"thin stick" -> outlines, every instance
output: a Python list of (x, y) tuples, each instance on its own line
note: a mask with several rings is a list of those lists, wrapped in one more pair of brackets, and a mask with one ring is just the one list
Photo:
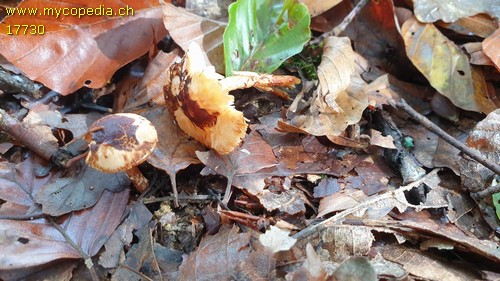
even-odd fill
[(309, 41), (306, 45), (308, 46), (317, 44), (321, 42), (325, 38), (331, 36), (337, 36), (344, 31), (354, 18), (359, 12), (368, 2), (368, 0), (360, 0), (353, 9), (344, 19), (342, 22), (331, 30), (322, 34), (316, 38), (312, 40)]
[(500, 165), (492, 162), (475, 149), (468, 147), (454, 138), (432, 122), (424, 116), (417, 112), (412, 107), (408, 105), (404, 99), (402, 99), (398, 102), (389, 102), (395, 107), (402, 110), (408, 114), (411, 118), (418, 122), (427, 129), (435, 134), (439, 137), (446, 141), (459, 150), (500, 176)]
[[(418, 186), (424, 182), (429, 178), (435, 175), (435, 174), (442, 169), (437, 168), (432, 171), (421, 178), (405, 186), (403, 186), (396, 190), (378, 195), (351, 208), (338, 213), (335, 215), (317, 224), (308, 226), (299, 232), (292, 236), (296, 239), (302, 239), (309, 236), (315, 232), (318, 232), (334, 224), (343, 219), (347, 216), (354, 213), (361, 211), (380, 201), (389, 199), (390, 198), (397, 198), (397, 193), (402, 193), (410, 190)], [(422, 206), (415, 206), (410, 204), (406, 204), (410, 207), (415, 207), (417, 208)]]

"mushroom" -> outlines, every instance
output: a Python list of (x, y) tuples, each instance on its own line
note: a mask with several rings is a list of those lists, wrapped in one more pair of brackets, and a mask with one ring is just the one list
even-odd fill
[(143, 192), (148, 186), (148, 182), (137, 167), (139, 165), (144, 162), (154, 149), (158, 140), (156, 129), (150, 121), (140, 115), (129, 113), (120, 113), (106, 116), (97, 120), (92, 124), (84, 138), (89, 144), (89, 149), (85, 160), (88, 165), (104, 173), (113, 173), (124, 171), (128, 176), (130, 180), (139, 192)]
[(293, 88), (301, 80), (292, 76), (285, 76), (262, 74), (251, 72), (235, 72), (235, 76), (225, 78), (216, 72), (214, 67), (206, 62), (202, 50), (196, 43), (192, 43), (187, 50), (185, 55), (180, 62), (172, 64), (167, 74), (166, 84), (164, 88), (164, 95), (168, 109), (174, 116), (180, 128), (186, 133), (204, 145), (215, 150), (218, 154), (228, 154), (239, 144), (246, 133), (247, 124), (242, 112), (234, 108), (234, 97), (228, 93), (233, 90), (253, 87), (276, 94), (283, 98), (288, 98), (285, 92), (279, 90), (275, 87)]

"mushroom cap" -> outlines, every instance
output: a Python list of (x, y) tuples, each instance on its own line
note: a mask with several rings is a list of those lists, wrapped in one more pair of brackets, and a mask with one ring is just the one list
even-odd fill
[(114, 173), (128, 170), (144, 162), (154, 149), (158, 140), (156, 129), (150, 121), (140, 115), (129, 113), (120, 113), (106, 116), (97, 120), (92, 124), (84, 138), (89, 142), (89, 151), (86, 157), (86, 162), (92, 167), (102, 172), (109, 173)]
[(168, 109), (174, 116), (180, 128), (186, 133), (201, 143), (221, 154), (228, 154), (239, 144), (246, 133), (247, 125), (243, 113), (233, 107), (234, 99), (219, 81), (224, 77), (216, 73), (214, 67), (205, 63), (201, 48), (196, 44), (191, 44), (183, 58), (179, 63), (175, 63), (170, 67), (165, 88), (165, 98)]

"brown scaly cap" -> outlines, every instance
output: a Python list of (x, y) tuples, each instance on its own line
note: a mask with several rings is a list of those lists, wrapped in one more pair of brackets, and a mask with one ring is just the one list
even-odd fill
[(85, 136), (85, 140), (89, 142), (89, 150), (86, 161), (90, 166), (100, 171), (107, 173), (115, 173), (121, 171), (125, 171), (144, 162), (153, 150), (158, 140), (156, 130), (150, 121), (140, 115), (128, 113), (120, 113), (106, 116), (94, 122)]

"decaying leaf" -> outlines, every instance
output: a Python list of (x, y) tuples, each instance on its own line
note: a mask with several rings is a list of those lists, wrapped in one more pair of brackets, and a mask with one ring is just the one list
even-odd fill
[[(82, 258), (79, 252), (70, 245), (58, 230), (44, 219), (32, 221), (19, 221), (2, 219), (0, 223), (0, 245), (2, 249), (0, 253), (0, 270), (23, 268), (43, 264), (60, 258)], [(95, 206), (87, 210), (75, 212), (70, 216), (66, 217), (61, 226), (65, 231), (72, 242), (78, 245), (86, 255), (93, 256), (98, 252), (120, 222), (129, 196), (129, 189), (117, 193), (105, 191)]]
[[(368, 104), (367, 98), (363, 88), (365, 84), (359, 76), (355, 72), (354, 53), (352, 49), (348, 38), (328, 37), (324, 43), (324, 51), (321, 64), (318, 68), (319, 85), (310, 98), (306, 98), (303, 93), (298, 95), (288, 110), (287, 116), (290, 120), (290, 124), (313, 135), (339, 135), (348, 125), (356, 123), (360, 120), (362, 112)], [(305, 110), (305, 114), (301, 113)]]
[(211, 63), (219, 73), (223, 73), (224, 69), (223, 39), (222, 35), (226, 26), (225, 23), (212, 20), (194, 14), (185, 9), (175, 6), (162, 0), (160, 1), (162, 8), (164, 25), (169, 32), (169, 34), (174, 40), (183, 50), (187, 50), (193, 42), (200, 46), (203, 51), (204, 60)]
[(420, 22), (434, 22), (438, 20), (442, 20), (446, 22), (453, 22), (461, 18), (474, 15), (481, 13), (487, 13), (493, 17), (500, 17), (500, 6), (496, 0), (479, 0), (475, 1), (459, 0), (442, 1), (436, 0), (413, 0), (415, 14)]
[(197, 151), (196, 154), (202, 163), (207, 166), (201, 174), (208, 174), (211, 170), (228, 178), (228, 181), (224, 200), (229, 199), (230, 189), (233, 179), (237, 175), (247, 174), (249, 175), (265, 168), (274, 167), (277, 163), (276, 159), (271, 148), (256, 132), (252, 132), (251, 134), (247, 135), (241, 147), (236, 149), (227, 155), (220, 155), (212, 151), (202, 152)]
[[(124, 107), (124, 112), (131, 112), (148, 106), (150, 107), (165, 106), (165, 100), (163, 96), (164, 87), (167, 73), (168, 73), (168, 68), (178, 57), (177, 51), (169, 53), (159, 52), (146, 69), (142, 79), (132, 90), (130, 97), (128, 98)], [(156, 127), (157, 131), (160, 128)]]
[(490, 58), (495, 65), (498, 71), (499, 70), (500, 72), (500, 53), (499, 48), (500, 50), (500, 29), (498, 29), (481, 43), (483, 44), (482, 45), (484, 53)]
[(141, 268), (148, 267), (151, 269), (145, 274), (154, 279), (160, 279), (159, 276), (168, 273), (179, 266), (182, 260), (182, 252), (166, 248), (155, 242), (152, 236), (152, 232), (154, 228), (154, 223), (150, 222), (141, 228), (136, 232), (139, 242), (131, 247), (127, 254), (125, 259), (113, 275), (111, 279), (113, 281), (128, 280), (133, 280), (138, 277), (134, 271), (140, 272)]
[(447, 38), (432, 24), (425, 24), (418, 22), (416, 18), (412, 17), (403, 24), (402, 29), (402, 34), (405, 41), (407, 54), (413, 63), (429, 81), (432, 86), (442, 94), (450, 99), (456, 106), (466, 110), (481, 112), (488, 112), (485, 107), (480, 104), (480, 97), (488, 96), (484, 88), (475, 87), (473, 79), (473, 74), (467, 57), (452, 41)]
[[(152, 45), (159, 41), (167, 34), (163, 25), (161, 11), (157, 1), (106, 1), (105, 8), (112, 9), (112, 13), (117, 13), (120, 8), (130, 12), (128, 16), (108, 15), (101, 11), (104, 15), (80, 16), (70, 16), (56, 15), (64, 9), (79, 11), (97, 7), (103, 3), (98, 3), (66, 1), (54, 1), (50, 0), (40, 1), (22, 1), (18, 8), (37, 8), (39, 13), (36, 17), (17, 14), (6, 18), (0, 25), (0, 53), (13, 64), (24, 72), (29, 78), (40, 82), (63, 95), (71, 93), (82, 87), (100, 88), (106, 84), (114, 73), (122, 66), (146, 53)], [(21, 24), (43, 27), (44, 34), (34, 35), (30, 34), (8, 35), (8, 27)]]
[(344, 261), (351, 256), (367, 255), (371, 248), (375, 238), (370, 227), (361, 226), (337, 225), (328, 228), (321, 232), (322, 241), (324, 242), (324, 248), (330, 252), (333, 261), (338, 262)]
[(166, 108), (157, 107), (144, 112), (142, 115), (152, 122), (156, 129), (160, 140), (150, 156), (148, 157), (147, 161), (152, 165), (167, 172), (170, 178), (171, 184), (175, 195), (177, 194), (176, 181), (176, 173), (192, 164), (197, 164), (201, 162), (196, 157), (195, 151), (199, 150), (203, 150), (203, 146), (193, 140), (189, 139), (189, 136), (182, 131), (174, 122), (173, 117)]
[(98, 171), (84, 164), (82, 169), (77, 168), (70, 176), (62, 178), (57, 178), (44, 185), (35, 196), (36, 203), (41, 204), (43, 212), (54, 216), (58, 216), (73, 211), (84, 209), (93, 206), (99, 199), (105, 190), (113, 192), (120, 192), (130, 185), (130, 182), (124, 173), (106, 174)]
[[(479, 122), (466, 139), (466, 145), (477, 150), (492, 163), (500, 163), (500, 108), (488, 114), (486, 118)], [(465, 156), (459, 161), (460, 169), (460, 173), (463, 186), (473, 193), (480, 192), (489, 188), (496, 182), (494, 172), (467, 156)], [(500, 228), (500, 220), (496, 215), (493, 207), (492, 194), (486, 194), (481, 196), (475, 195), (472, 196), (482, 209), (483, 216), (490, 226), (494, 229)]]
[[(252, 250), (250, 243), (250, 233), (238, 233), (238, 228), (234, 226), (231, 228), (223, 226), (217, 235), (210, 236), (206, 236), (200, 243), (196, 251), (191, 253), (183, 262), (179, 269), (179, 280), (226, 280), (238, 275), (241, 269), (239, 265), (248, 261), (248, 259), (252, 259), (252, 253), (256, 250)], [(265, 272), (269, 267), (264, 264), (258, 270), (263, 271), (260, 278), (269, 279), (271, 271)], [(260, 254), (263, 256), (267, 256), (266, 252), (261, 250), (257, 250), (256, 254)]]
[(385, 259), (399, 264), (410, 274), (418, 278), (427, 279), (436, 279), (450, 281), (464, 281), (476, 278), (474, 273), (469, 270), (462, 265), (450, 263), (450, 262), (426, 253), (409, 248), (406, 248), (402, 246), (387, 246), (382, 249), (382, 255)]
[(339, 0), (333, 0), (323, 1), (305, 0), (300, 1), (305, 4), (307, 7), (312, 18), (313, 17), (314, 17), (321, 14), (326, 11), (332, 8), (341, 2), (343, 1)]
[(106, 250), (102, 254), (99, 259), (99, 264), (107, 268), (117, 267), (123, 259), (125, 255), (124, 248), (128, 247), (132, 241), (133, 237), (132, 232), (141, 228), (148, 224), (151, 220), (153, 216), (151, 212), (146, 207), (142, 202), (135, 202), (130, 211), (129, 215), (124, 221), (113, 233), (104, 246)]
[(377, 273), (374, 268), (366, 257), (353, 256), (341, 263), (338, 267), (333, 274), (335, 280), (345, 280), (368, 281), (374, 281), (378, 280)]
[(290, 249), (295, 243), (296, 239), (289, 236), (290, 231), (283, 230), (276, 226), (270, 226), (270, 229), (265, 232), (264, 234), (260, 234), (259, 239), (260, 243), (271, 250), (274, 253), (281, 251), (286, 251)]

